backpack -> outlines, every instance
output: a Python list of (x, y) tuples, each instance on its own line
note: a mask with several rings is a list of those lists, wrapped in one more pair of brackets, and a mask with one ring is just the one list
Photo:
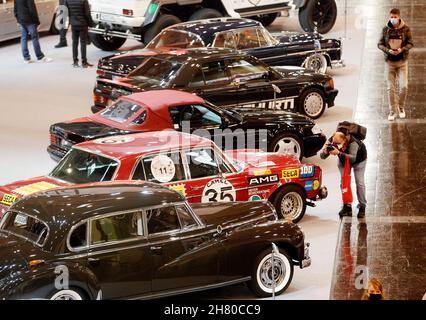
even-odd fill
[(337, 132), (341, 132), (345, 134), (346, 135), (350, 135), (361, 141), (364, 141), (366, 137), (367, 133), (367, 128), (356, 123), (351, 122), (347, 121), (343, 121), (345, 122), (340, 122), (337, 127)]

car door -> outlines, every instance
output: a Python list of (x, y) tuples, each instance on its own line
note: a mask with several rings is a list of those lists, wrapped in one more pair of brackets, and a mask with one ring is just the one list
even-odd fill
[(90, 269), (96, 277), (101, 287), (103, 299), (117, 299), (145, 295), (151, 293), (151, 280), (153, 269), (151, 258), (152, 253), (149, 247), (144, 231), (141, 211), (133, 211), (135, 212), (117, 213), (106, 215), (89, 220), (89, 240), (88, 265)]
[(18, 24), (14, 15), (14, 0), (7, 0), (6, 2), (0, 1), (0, 41), (2, 41), (19, 37), (20, 34)]
[(191, 80), (189, 81), (188, 86), (189, 91), (193, 92), (212, 103), (220, 106), (234, 104), (236, 101), (236, 89), (231, 81), (230, 77), (225, 66), (225, 62), (222, 60), (213, 60), (205, 63), (195, 70), (194, 74)]
[(148, 209), (145, 211), (146, 223), (146, 227), (154, 268), (154, 272), (152, 282), (152, 289), (154, 294), (166, 291), (173, 291), (182, 289), (207, 285), (216, 283), (218, 279), (218, 257), (221, 244), (215, 237), (213, 233), (206, 232), (200, 221), (196, 219), (189, 207), (184, 203), (174, 204)]

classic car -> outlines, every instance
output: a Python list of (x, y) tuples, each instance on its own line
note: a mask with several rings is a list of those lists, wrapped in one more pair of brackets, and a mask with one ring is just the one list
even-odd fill
[(195, 48), (176, 52), (160, 54), (145, 60), (140, 66), (124, 78), (119, 78), (115, 80), (99, 79), (94, 90), (94, 105), (91, 111), (96, 112), (110, 104), (120, 96), (138, 92), (164, 88), (184, 90), (196, 94), (217, 105), (229, 108), (239, 107), (244, 108), (265, 108), (286, 110), (302, 113), (314, 119), (319, 118), (324, 112), (326, 108), (334, 106), (334, 101), (338, 91), (334, 89), (334, 82), (331, 76), (316, 73), (300, 67), (270, 67), (256, 58), (234, 50), (217, 48)]
[(305, 67), (322, 73), (326, 72), (327, 67), (343, 66), (342, 55), (342, 44), (340, 40), (334, 39), (326, 39), (318, 33), (283, 32), (272, 34), (258, 21), (248, 19), (228, 18), (220, 18), (186, 22), (173, 25), (163, 30), (142, 50), (114, 54), (100, 59), (98, 65), (98, 75), (110, 79), (114, 76), (125, 76), (136, 68), (147, 58), (153, 55), (174, 50), (205, 47), (228, 48), (242, 51), (256, 57), (272, 66), (285, 66), (289, 65)]
[(327, 197), (327, 190), (322, 185), (322, 171), (320, 167), (309, 164), (301, 164), (299, 160), (290, 155), (261, 152), (257, 150), (236, 150), (225, 153), (217, 147), (212, 140), (198, 136), (167, 130), (101, 138), (75, 145), (58, 164), (49, 175), (34, 178), (16, 182), (0, 187), (0, 213), (5, 210), (18, 199), (37, 192), (68, 185), (119, 180), (139, 180), (163, 184), (183, 194), (189, 202), (198, 203), (257, 200), (270, 200), (277, 209), (279, 216), (298, 222), (304, 216), (307, 205), (314, 206), (314, 201)]
[[(156, 184), (116, 182), (77, 186), (42, 192), (15, 203), (8, 211), (0, 222), (0, 299), (41, 299), (64, 300), (103, 299), (133, 299), (154, 298), (246, 282), (255, 294), (260, 297), (271, 296), (275, 281), (275, 290), (278, 295), (286, 290), (292, 281), (294, 265), (304, 269), (310, 265), (309, 250), (302, 231), (297, 225), (283, 221), (277, 221), (274, 208), (267, 202), (226, 203), (189, 205), (179, 193)], [(279, 250), (272, 255), (271, 243), (275, 243)]]
[[(14, 15), (14, 0), (0, 0), (0, 41), (4, 41), (16, 38), (19, 38), (21, 33), (16, 19)], [(57, 33), (58, 31), (55, 25), (56, 10), (58, 5), (58, 0), (35, 0), (36, 5), (40, 21), (40, 25), (38, 28), (39, 32), (44, 31), (49, 31), (53, 33)]]
[[(50, 144), (47, 150), (55, 161), (60, 160), (74, 144), (103, 137), (131, 133), (173, 129), (189, 133), (203, 133), (207, 130), (213, 140), (223, 149), (246, 148), (257, 148), (267, 151), (292, 154), (299, 159), (313, 156), (322, 148), (327, 138), (316, 125), (314, 121), (302, 115), (278, 110), (254, 109), (245, 110), (237, 109), (226, 109), (211, 104), (196, 95), (181, 91), (165, 89), (143, 92), (121, 97), (115, 104), (95, 114), (65, 122), (55, 124), (50, 127)], [(233, 138), (242, 135), (239, 140)]]

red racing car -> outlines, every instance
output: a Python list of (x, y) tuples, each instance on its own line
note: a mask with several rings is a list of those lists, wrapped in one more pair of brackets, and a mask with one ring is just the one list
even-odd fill
[[(261, 152), (257, 150), (237, 150), (224, 153), (211, 140), (197, 136), (173, 131), (161, 131), (101, 138), (74, 146), (49, 175), (21, 181), (0, 187), (1, 215), (18, 199), (40, 191), (76, 184), (83, 184), (103, 181), (122, 180), (143, 180), (163, 184), (181, 193), (191, 202), (197, 203), (260, 200), (269, 199), (277, 210), (279, 216), (291, 219), (297, 223), (305, 215), (306, 205), (327, 196), (327, 189), (321, 186), (322, 172), (319, 166), (301, 164), (299, 160), (292, 156), (283, 154)], [(111, 194), (112, 200), (120, 194)]]

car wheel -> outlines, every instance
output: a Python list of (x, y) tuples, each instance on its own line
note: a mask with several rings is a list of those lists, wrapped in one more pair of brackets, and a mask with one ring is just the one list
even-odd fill
[(322, 54), (313, 54), (306, 59), (303, 65), (304, 68), (310, 69), (318, 73), (325, 73), (327, 70), (328, 65), (327, 60), (327, 58)]
[(284, 250), (280, 249), (278, 254), (274, 253), (274, 264), (272, 264), (272, 248), (270, 249), (265, 249), (256, 259), (252, 274), (252, 278), (249, 283), (249, 287), (255, 295), (261, 298), (270, 297), (273, 292), (273, 283), (275, 278), (275, 294), (278, 295), (282, 294), (288, 287), (292, 281), (293, 273), (293, 265), (292, 261), (288, 255)]
[(299, 9), (299, 21), (302, 28), (307, 32), (313, 32), (315, 29), (316, 25), (318, 32), (323, 34), (329, 32), (333, 27), (336, 21), (337, 15), (337, 6), (335, 0), (308, 0), (306, 5), (302, 8)]
[(67, 289), (69, 290), (62, 290), (58, 291), (51, 296), (50, 299), (51, 300), (84, 300), (84, 295), (80, 292), (77, 290), (73, 290)]
[(326, 107), (326, 103), (325, 99), (324, 94), (320, 89), (315, 88), (311, 88), (302, 93), (300, 99), (300, 103), (299, 108), (301, 112), (312, 119), (316, 119), (320, 118), (325, 111)]
[(144, 43), (145, 45), (149, 43), (156, 35), (164, 29), (168, 27), (181, 22), (181, 20), (177, 17), (173, 15), (167, 14), (161, 14), (156, 20), (146, 31), (144, 35)]
[(198, 10), (190, 16), (189, 21), (199, 20), (206, 19), (210, 19), (223, 17), (223, 14), (220, 12), (214, 9), (206, 8), (201, 8), (203, 9)]
[(272, 141), (270, 145), (269, 152), (276, 152), (282, 154), (289, 154), (295, 157), (300, 160), (303, 158), (304, 152), (304, 148), (302, 140), (295, 134), (291, 133), (285, 133), (278, 136)]
[(106, 51), (113, 51), (118, 49), (126, 42), (125, 38), (114, 37), (110, 36), (106, 36), (99, 34), (89, 33), (89, 35), (90, 39), (95, 46), (100, 49)]
[(277, 211), (279, 218), (287, 219), (291, 219), (295, 223), (299, 222), (305, 214), (306, 210), (306, 196), (303, 190), (299, 187), (295, 185), (289, 185), (281, 188), (278, 192), (273, 198), (272, 202)]
[(256, 20), (262, 23), (262, 25), (266, 27), (270, 25), (275, 21), (278, 16), (278, 13), (270, 13), (272, 14), (267, 14), (256, 16), (250, 17), (251, 19)]

